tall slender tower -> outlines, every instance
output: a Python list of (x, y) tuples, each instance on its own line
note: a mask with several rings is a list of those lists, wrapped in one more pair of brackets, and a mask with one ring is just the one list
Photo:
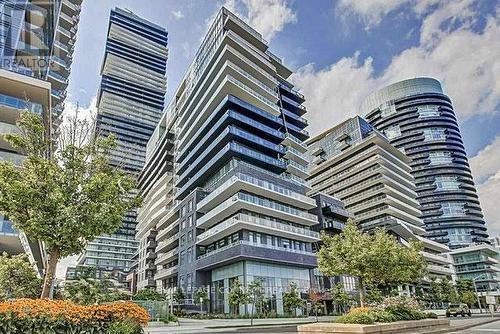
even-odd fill
[(457, 121), (450, 98), (444, 94), (439, 81), (431, 78), (416, 78), (395, 83), (375, 92), (368, 97), (362, 107), (368, 121), (387, 136), (392, 144), (406, 154), (411, 160), (410, 164), (417, 188), (416, 190), (421, 208), (427, 236), (431, 239), (445, 244), (452, 248), (464, 247), (474, 242), (488, 242), (485, 223)]
[[(317, 206), (315, 200), (306, 196), (307, 160), (304, 155), (306, 148), (303, 142), (307, 138), (304, 99), (286, 79), (293, 73), (269, 50), (267, 43), (260, 34), (223, 7), (215, 18), (166, 112), (157, 129), (158, 134), (149, 143), (151, 155), (146, 166), (147, 172), (152, 171), (157, 157), (167, 153), (168, 136), (173, 132), (175, 145), (174, 166), (175, 197), (173, 201), (168, 195), (149, 217), (144, 216), (144, 227), (153, 226), (156, 231), (156, 284), (161, 289), (172, 289), (179, 287), (185, 291), (187, 307), (194, 303), (195, 287), (211, 286), (210, 305), (213, 312), (247, 312), (244, 306), (232, 310), (228, 300), (229, 289), (237, 280), (244, 286), (258, 279), (266, 290), (270, 309), (283, 314), (282, 292), (293, 282), (302, 290), (310, 288), (310, 270), (316, 266), (316, 259), (312, 251), (312, 242), (319, 241), (319, 234), (309, 227), (318, 224), (318, 217), (307, 211)], [(166, 171), (165, 178), (171, 177)]]
[[(103, 136), (114, 134), (117, 139), (117, 146), (111, 152), (111, 165), (137, 176), (145, 164), (146, 145), (155, 128), (163, 112), (166, 87), (167, 33), (165, 29), (139, 17), (129, 11), (116, 8), (111, 13), (102, 71), (102, 78), (97, 101), (98, 112), (97, 116), (96, 135)], [(133, 211), (125, 214), (122, 227), (112, 235), (103, 235), (90, 244), (78, 262), (83, 265), (93, 265), (105, 270), (129, 271), (132, 263), (132, 256), (136, 252), (138, 244), (135, 240), (135, 233), (137, 213)]]

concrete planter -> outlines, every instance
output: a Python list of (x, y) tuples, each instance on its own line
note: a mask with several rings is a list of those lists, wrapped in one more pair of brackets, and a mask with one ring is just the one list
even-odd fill
[(346, 333), (356, 333), (360, 334), (365, 333), (400, 333), (429, 330), (433, 330), (449, 328), (451, 322), (447, 319), (424, 319), (426, 320), (402, 321), (390, 323), (380, 323), (369, 325), (330, 323), (317, 323), (301, 325), (298, 326), (298, 334), (319, 333), (333, 333), (337, 334)]

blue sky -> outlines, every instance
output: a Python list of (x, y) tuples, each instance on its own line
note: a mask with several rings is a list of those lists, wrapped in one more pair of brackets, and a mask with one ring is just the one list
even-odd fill
[(447, 93), (453, 100), (487, 220), (492, 234), (500, 235), (500, 214), (495, 209), (500, 193), (500, 97), (500, 2), (495, 0), (303, 0), (227, 0), (223, 1), (123, 0), (86, 0), (83, 5), (69, 88), (69, 110), (78, 102), (82, 108), (93, 109), (92, 100), (97, 91), (110, 9), (116, 6), (127, 8), (145, 18), (165, 27), (169, 33), (168, 86), (167, 100), (169, 100), (191, 60), (214, 13), (223, 5), (234, 11), (264, 35), (274, 53), (284, 58), (285, 63), (297, 72), (291, 79), (306, 96), (310, 123), (310, 131), (314, 134), (358, 112), (358, 107), (368, 93), (394, 81), (417, 76), (433, 76), (441, 81)]

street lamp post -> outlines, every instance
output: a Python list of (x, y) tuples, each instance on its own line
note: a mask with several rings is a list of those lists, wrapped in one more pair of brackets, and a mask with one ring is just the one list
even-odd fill
[(477, 288), (476, 284), (476, 280), (483, 276), (485, 274), (482, 274), (472, 279), (476, 295), (480, 311), (481, 315), (482, 313), (482, 309), (481, 302), (479, 297)]

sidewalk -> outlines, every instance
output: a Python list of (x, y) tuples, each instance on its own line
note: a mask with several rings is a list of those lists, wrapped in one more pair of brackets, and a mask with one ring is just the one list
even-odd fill
[[(172, 325), (157, 327), (149, 327), (145, 328), (145, 333), (157, 334), (170, 333), (191, 333), (191, 334), (204, 332), (205, 333), (225, 331), (232, 328), (250, 326), (250, 319), (214, 319), (200, 320), (184, 318), (179, 319), (180, 326), (172, 326)], [(298, 324), (308, 323), (316, 321), (315, 317), (308, 317), (304, 318), (278, 318), (258, 319), (254, 319), (254, 326), (264, 326), (262, 325), (275, 326), (284, 325), (288, 326)], [(331, 321), (335, 318), (330, 316), (323, 317), (318, 317), (319, 321), (323, 321), (326, 322)]]

